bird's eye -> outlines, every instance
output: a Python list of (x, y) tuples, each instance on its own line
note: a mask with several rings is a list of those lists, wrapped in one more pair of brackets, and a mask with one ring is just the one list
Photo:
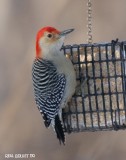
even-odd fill
[(47, 37), (50, 38), (52, 37), (52, 34), (48, 34)]

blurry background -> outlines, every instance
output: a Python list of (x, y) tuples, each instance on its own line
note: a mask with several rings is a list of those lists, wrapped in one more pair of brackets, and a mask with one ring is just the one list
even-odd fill
[[(77, 29), (66, 38), (66, 44), (86, 43), (87, 35), (87, 27), (86, 29), (87, 21), (87, 5), (86, 7), (87, 0), (13, 0), (0, 0), (0, 160), (4, 160), (4, 155), (8, 153), (32, 153), (36, 155), (35, 160), (110, 160), (126, 160), (126, 131), (110, 132), (81, 133), (68, 135), (67, 138), (67, 142), (66, 146), (59, 146), (59, 143), (55, 135), (51, 129), (47, 130), (43, 125), (43, 121), (39, 112), (35, 105), (33, 91), (32, 87), (31, 72), (32, 63), (35, 55), (35, 40), (36, 32), (42, 27), (48, 25), (53, 26), (61, 30), (72, 28)], [(126, 0), (92, 0), (93, 4), (93, 42), (99, 42), (110, 41), (113, 39), (119, 38), (119, 40), (126, 40), (126, 21), (125, 17), (126, 11)]]

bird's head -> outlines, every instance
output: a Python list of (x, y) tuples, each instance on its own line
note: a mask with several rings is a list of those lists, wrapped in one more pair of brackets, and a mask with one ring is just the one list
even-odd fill
[(64, 39), (66, 35), (74, 30), (75, 29), (69, 29), (64, 31), (60, 31), (52, 27), (45, 27), (41, 29), (40, 29), (37, 34), (36, 41), (36, 58), (40, 58), (44, 57), (45, 58), (49, 56), (49, 54), (57, 54), (60, 50), (64, 42)]

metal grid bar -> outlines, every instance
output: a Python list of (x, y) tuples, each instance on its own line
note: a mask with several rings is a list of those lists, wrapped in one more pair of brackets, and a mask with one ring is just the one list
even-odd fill
[(70, 104), (63, 111), (63, 115), (65, 130), (68, 132), (76, 132), (91, 131), (112, 130), (125, 129), (126, 127), (125, 122), (126, 124), (126, 54), (125, 56), (126, 50), (126, 42), (116, 42), (117, 43), (113, 43), (91, 44), (69, 45), (63, 47), (64, 54), (70, 58), (75, 68), (76, 74), (77, 84), (78, 84), (75, 95), (73, 97)]

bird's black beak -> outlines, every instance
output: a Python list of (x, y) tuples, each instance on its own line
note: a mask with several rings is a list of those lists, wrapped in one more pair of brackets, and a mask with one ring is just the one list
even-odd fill
[(75, 30), (73, 29), (69, 29), (67, 30), (61, 31), (59, 35), (61, 36), (59, 37), (65, 36)]

